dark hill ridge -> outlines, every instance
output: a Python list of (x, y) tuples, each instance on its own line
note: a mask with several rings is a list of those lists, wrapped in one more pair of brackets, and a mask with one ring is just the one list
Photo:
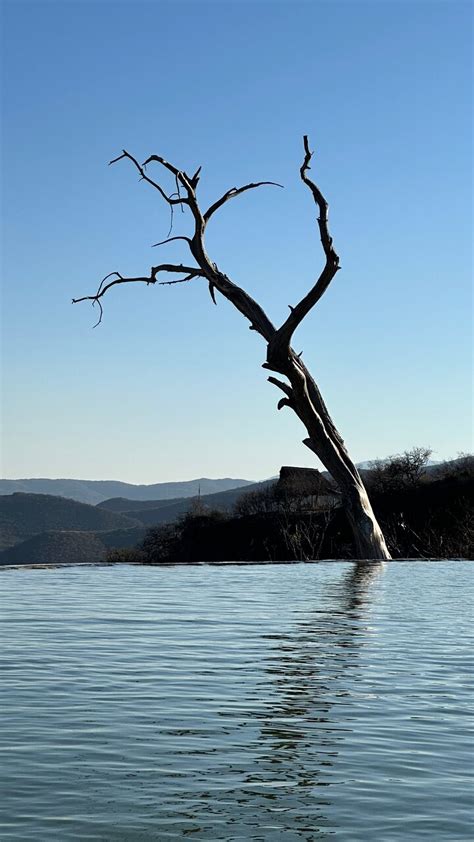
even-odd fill
[(208, 494), (253, 484), (250, 480), (229, 478), (217, 479), (202, 478), (179, 482), (158, 483), (149, 485), (136, 485), (118, 481), (108, 480), (86, 480), (64, 479), (32, 478), (15, 480), (5, 479), (0, 479), (0, 495), (9, 495), (16, 492), (43, 494), (66, 497), (77, 501), (96, 505), (102, 501), (114, 497), (123, 497), (134, 500), (148, 500), (152, 499), (161, 500), (195, 496), (199, 493)]
[(0, 565), (55, 564), (64, 564), (97, 563), (105, 560), (107, 551), (105, 545), (96, 534), (87, 532), (69, 531), (53, 531), (39, 534), (23, 542), (0, 553)]
[(42, 532), (54, 530), (101, 531), (124, 529), (140, 526), (140, 522), (119, 513), (112, 512), (72, 500), (51, 495), (19, 493), (0, 496), (0, 549), (4, 549)]

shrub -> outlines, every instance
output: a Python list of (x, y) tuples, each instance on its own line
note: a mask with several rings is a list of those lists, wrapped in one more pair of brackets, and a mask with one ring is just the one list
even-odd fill
[(234, 506), (234, 513), (239, 517), (245, 517), (250, 515), (263, 514), (275, 511), (278, 507), (277, 494), (276, 496), (275, 487), (272, 485), (263, 488), (250, 491), (242, 494), (236, 502)]
[(132, 547), (130, 548), (113, 548), (108, 550), (106, 556), (106, 561), (110, 563), (142, 563), (146, 561), (146, 554), (141, 549)]
[(378, 493), (383, 493), (397, 491), (418, 486), (425, 474), (426, 466), (433, 450), (422, 447), (415, 447), (409, 451), (389, 457), (383, 460), (376, 460), (370, 463), (365, 478), (366, 485), (369, 491), (374, 491)]

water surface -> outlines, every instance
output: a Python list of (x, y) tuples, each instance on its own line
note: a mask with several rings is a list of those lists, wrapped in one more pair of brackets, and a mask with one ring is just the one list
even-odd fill
[(0, 806), (1, 840), (133, 842), (170, 839), (312, 841), (333, 836), (343, 840), (466, 840), (472, 838), (472, 791), (473, 742), (468, 711), (472, 701), (472, 566), (468, 563), (393, 562), (382, 567), (338, 564), (151, 568), (131, 566), (2, 570), (2, 715), (0, 739), (0, 771), (3, 797)]

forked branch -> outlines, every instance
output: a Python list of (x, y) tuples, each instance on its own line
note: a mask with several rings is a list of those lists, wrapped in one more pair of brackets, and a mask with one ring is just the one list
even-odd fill
[[(300, 171), (301, 178), (311, 191), (319, 211), (318, 221), (323, 248), (326, 256), (326, 264), (317, 282), (306, 296), (292, 309), (290, 314), (278, 331), (274, 327), (262, 309), (244, 290), (237, 286), (210, 260), (205, 249), (204, 236), (207, 223), (217, 210), (229, 201), (247, 191), (263, 186), (283, 186), (275, 181), (252, 182), (241, 187), (230, 189), (207, 209), (204, 215), (199, 206), (196, 193), (201, 167), (191, 176), (159, 155), (151, 155), (142, 164), (126, 150), (110, 163), (126, 158), (132, 162), (142, 178), (155, 188), (169, 205), (172, 212), (175, 205), (189, 206), (194, 218), (194, 231), (192, 237), (183, 236), (169, 237), (154, 245), (158, 246), (180, 239), (187, 243), (199, 269), (187, 267), (173, 268), (166, 264), (156, 267), (157, 271), (183, 272), (184, 277), (178, 281), (165, 281), (164, 284), (181, 283), (200, 275), (207, 278), (212, 297), (215, 302), (214, 290), (218, 289), (251, 322), (251, 328), (260, 333), (269, 344), (267, 359), (269, 363), (275, 362), (279, 363), (292, 353), (290, 343), (294, 331), (327, 288), (339, 266), (339, 259), (333, 247), (328, 228), (328, 205), (317, 185), (308, 176), (312, 155), (306, 135), (304, 141), (305, 156)], [(181, 186), (185, 195), (167, 194), (158, 182), (149, 177), (145, 170), (150, 163), (157, 163), (174, 176), (178, 190)], [(95, 295), (81, 298), (73, 301), (91, 300), (95, 304), (113, 286), (119, 283), (136, 282), (155, 283), (156, 277), (152, 268), (151, 276), (125, 279), (118, 276), (111, 283), (100, 287)]]

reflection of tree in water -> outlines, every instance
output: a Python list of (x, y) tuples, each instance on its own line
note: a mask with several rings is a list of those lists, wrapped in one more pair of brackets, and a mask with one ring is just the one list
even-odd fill
[(338, 747), (347, 732), (353, 731), (347, 706), (351, 694), (347, 687), (353, 685), (358, 663), (358, 654), (367, 636), (367, 610), (370, 603), (370, 584), (383, 568), (380, 563), (357, 563), (340, 581), (328, 583), (324, 589), (323, 608), (316, 607), (308, 612), (286, 633), (265, 636), (276, 645), (266, 661), (265, 673), (270, 679), (274, 702), (270, 712), (260, 716), (259, 755), (245, 779), (244, 792), (253, 791), (261, 827), (265, 826), (264, 814), (272, 819), (273, 834), (262, 837), (276, 839), (288, 829), (307, 841), (325, 836), (325, 808), (331, 803), (328, 788), (335, 780)]
[[(266, 700), (263, 709), (249, 709), (239, 726), (231, 726), (228, 736), (233, 736), (235, 754), (237, 731), (241, 734), (241, 760), (220, 766), (221, 789), (213, 787), (197, 796), (201, 805), (205, 802), (208, 822), (201, 822), (202, 813), (198, 808), (193, 816), (199, 823), (187, 832), (208, 834), (194, 838), (287, 842), (292, 839), (308, 842), (333, 834), (335, 825), (327, 819), (327, 807), (332, 803), (330, 785), (337, 782), (338, 748), (351, 728), (350, 711), (346, 708), (358, 670), (358, 654), (367, 636), (367, 610), (370, 603), (370, 584), (383, 568), (382, 564), (358, 562), (338, 581), (322, 582), (320, 599), (311, 593), (311, 607), (305, 609), (292, 628), (276, 634), (264, 634), (261, 638), (272, 646), (263, 663), (256, 664), (260, 679), (255, 691), (255, 698)], [(216, 834), (217, 827), (222, 827), (222, 835)]]

